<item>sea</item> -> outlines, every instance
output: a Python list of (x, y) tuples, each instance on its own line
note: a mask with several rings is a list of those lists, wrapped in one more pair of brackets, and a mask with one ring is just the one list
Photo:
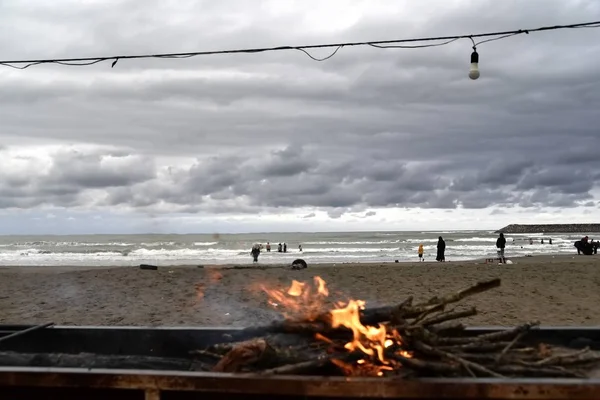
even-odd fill
[[(435, 261), (437, 239), (441, 235), (446, 242), (446, 261), (456, 261), (494, 257), (496, 253), (495, 242), (498, 235), (492, 231), (405, 231), (399, 232), (285, 233), (221, 234), (161, 234), (115, 235), (41, 236), (0, 236), (0, 266), (135, 266), (143, 263), (168, 266), (177, 265), (239, 265), (252, 263), (250, 251), (254, 244), (272, 244), (271, 252), (262, 251), (258, 261), (263, 264), (289, 264), (299, 257), (309, 263), (324, 263), (417, 261), (418, 244), (424, 244), (424, 261)], [(542, 254), (552, 254), (575, 253), (574, 242), (585, 234), (541, 234), (507, 234), (506, 257)], [(287, 253), (281, 253), (277, 251), (279, 243), (287, 243)], [(550, 237), (553, 243), (548, 244)]]

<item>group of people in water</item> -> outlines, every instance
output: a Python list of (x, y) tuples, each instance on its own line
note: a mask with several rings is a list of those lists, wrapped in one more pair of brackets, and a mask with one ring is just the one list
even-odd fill
[[(600, 242), (589, 238), (586, 236), (580, 240), (575, 242), (574, 245), (577, 249), (578, 254), (582, 254), (586, 255), (597, 254), (598, 249), (600, 246)], [(506, 262), (505, 254), (506, 240), (503, 233), (500, 233), (496, 241), (497, 254), (501, 264)], [(445, 256), (446, 244), (442, 236), (438, 236), (436, 260), (438, 262), (445, 262)], [(255, 263), (256, 263), (263, 248), (263, 244), (255, 244), (251, 250), (251, 254)], [(278, 243), (277, 251), (281, 253), (287, 253), (288, 247), (286, 243)], [(418, 256), (420, 262), (424, 261), (424, 247), (421, 243), (418, 248)], [(264, 247), (267, 252), (271, 252), (271, 245), (269, 241)], [(299, 243), (298, 248), (299, 253), (303, 251), (302, 245)], [(534, 243), (532, 238), (528, 238), (530, 246)], [(548, 239), (548, 244), (552, 246), (553, 242), (551, 238)], [(545, 244), (543, 237), (540, 242), (541, 244)]]
[[(253, 258), (253, 262), (258, 262), (258, 258), (263, 248), (263, 244), (254, 244), (251, 250), (251, 254)], [(279, 243), (277, 248), (277, 252), (282, 253), (288, 253), (288, 248), (287, 243)], [(271, 252), (271, 245), (269, 241), (264, 247), (267, 252)], [(302, 245), (300, 243), (298, 246), (298, 251), (301, 252), (303, 251)]]
[(589, 239), (587, 235), (580, 240), (575, 242), (574, 245), (577, 249), (578, 255), (588, 255), (597, 254), (598, 248), (600, 245), (600, 241), (594, 241), (593, 239)]

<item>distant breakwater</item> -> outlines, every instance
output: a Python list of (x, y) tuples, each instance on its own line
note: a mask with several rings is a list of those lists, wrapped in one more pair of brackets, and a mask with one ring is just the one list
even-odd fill
[(511, 224), (496, 231), (496, 233), (591, 233), (600, 232), (600, 225), (598, 222), (593, 224), (516, 224)]

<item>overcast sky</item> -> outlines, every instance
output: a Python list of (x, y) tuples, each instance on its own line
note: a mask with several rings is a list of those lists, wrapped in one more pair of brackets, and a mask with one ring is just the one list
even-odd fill
[[(0, 66), (0, 233), (211, 232), (357, 230), (495, 229), (509, 223), (598, 222), (600, 191), (600, 29), (577, 29), (524, 35), (479, 46), (481, 79), (467, 79), (472, 43), (464, 39), (442, 47), (423, 49), (344, 48), (328, 61), (315, 62), (299, 51), (156, 60), (121, 60), (112, 70), (109, 62), (87, 67), (40, 65), (21, 71)], [(0, 0), (0, 60), (194, 51), (477, 33), (600, 20), (600, 0), (520, 0), (256, 1)], [(328, 54), (328, 49), (312, 51), (317, 58)]]

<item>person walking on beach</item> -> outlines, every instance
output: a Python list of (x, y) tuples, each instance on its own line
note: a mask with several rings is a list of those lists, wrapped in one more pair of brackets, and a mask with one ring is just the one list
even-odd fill
[(423, 244), (420, 244), (418, 248), (418, 253), (419, 261), (424, 261), (423, 256), (424, 251)]
[(445, 242), (441, 236), (439, 236), (437, 246), (437, 254), (436, 261), (441, 262), (445, 262), (445, 250), (446, 246)]
[(505, 253), (506, 240), (502, 232), (500, 234), (496, 242), (496, 246), (498, 249), (498, 255), (501, 261), (501, 263), (506, 263), (505, 257), (504, 253)]
[(260, 254), (260, 247), (257, 243), (256, 245), (254, 245), (251, 251), (251, 254), (253, 258), (253, 262), (256, 263), (258, 262), (258, 258)]

